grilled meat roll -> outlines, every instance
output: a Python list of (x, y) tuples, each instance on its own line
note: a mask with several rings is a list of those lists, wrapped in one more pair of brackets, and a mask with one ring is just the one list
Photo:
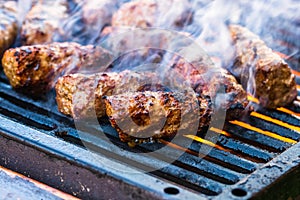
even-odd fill
[(92, 0), (94, 1), (87, 0), (83, 0), (82, 11), (83, 22), (93, 30), (97, 29), (98, 30), (106, 25), (111, 23), (113, 13), (116, 11), (118, 2), (117, 0)]
[(156, 92), (146, 91), (148, 92), (128, 93), (117, 95), (109, 96), (105, 98), (106, 112), (112, 125), (118, 132), (121, 141), (127, 142), (129, 146), (133, 147), (138, 144), (146, 142), (155, 141), (161, 138), (170, 138), (176, 135), (199, 130), (208, 125), (210, 121), (210, 116), (212, 111), (209, 98), (197, 97), (198, 103), (182, 94), (167, 92)]
[[(124, 27), (105, 27), (100, 35), (101, 41), (98, 42), (104, 47), (114, 53), (115, 57), (113, 69), (114, 70), (122, 71), (127, 69), (131, 69), (135, 67), (150, 64), (156, 64), (161, 62), (164, 57), (171, 57), (170, 54), (175, 54), (172, 52), (177, 52), (179, 48), (180, 50), (191, 44), (193, 41), (191, 38), (187, 37), (189, 34), (185, 32), (177, 32), (169, 31), (161, 29), (142, 28)], [(164, 56), (168, 53), (166, 52), (171, 52), (166, 56)], [(167, 62), (167, 59), (163, 60)]]
[(16, 7), (17, 9), (17, 3), (14, 1), (3, 1), (5, 2), (0, 2), (0, 36), (1, 34), (0, 43), (0, 57), (2, 57), (3, 52), (13, 44), (17, 36), (18, 26), (17, 16), (17, 12)]
[(2, 64), (5, 73), (13, 87), (27, 93), (34, 95), (40, 95), (46, 92), (53, 87), (58, 77), (67, 74), (73, 73), (87, 69), (92, 71), (95, 70), (101, 71), (105, 69), (107, 64), (110, 63), (111, 55), (108, 51), (102, 48), (90, 45), (86, 46), (82, 46), (76, 43), (51, 43), (53, 44), (26, 46), (10, 49), (5, 52), (2, 60)]
[[(113, 27), (109, 27), (101, 33), (108, 38), (104, 42), (106, 48), (111, 50), (119, 56), (121, 62), (115, 64), (113, 70), (122, 70), (141, 65), (142, 66), (149, 63), (155, 67), (155, 63), (160, 63), (163, 59), (164, 63), (169, 62), (169, 65), (164, 67), (163, 71), (168, 73), (172, 72), (176, 72), (174, 78), (180, 77), (183, 80), (188, 81), (193, 89), (199, 94), (210, 96), (215, 104), (215, 109), (219, 109), (228, 110), (227, 118), (230, 119), (238, 118), (248, 106), (247, 93), (237, 81), (234, 76), (230, 75), (227, 70), (221, 68), (214, 65), (208, 56), (203, 52), (199, 51), (194, 55), (195, 49), (199, 47), (193, 43), (196, 43), (184, 33), (176, 34), (164, 31), (147, 29), (141, 29)], [(175, 55), (168, 52), (174, 52), (179, 53)], [(138, 49), (140, 51), (132, 51)], [(125, 52), (125, 56), (121, 54)], [(220, 98), (224, 98), (221, 102)], [(141, 51), (141, 47), (144, 47)]]
[(102, 41), (100, 41), (104, 47), (112, 51), (116, 56), (116, 58), (123, 56), (131, 52), (131, 56), (134, 54), (135, 57), (138, 53), (142, 58), (143, 56), (143, 61), (145, 61), (151, 50), (166, 49), (171, 42), (174, 38), (173, 35), (168, 35), (165, 31), (144, 29), (137, 29), (130, 27), (113, 27), (109, 26), (104, 28), (100, 36)]
[(119, 94), (131, 91), (143, 91), (147, 89), (151, 89), (148, 84), (150, 80), (156, 83), (159, 83), (158, 77), (157, 79), (154, 73), (139, 73), (126, 70), (119, 73), (111, 72), (97, 73), (92, 75), (80, 74), (72, 74), (64, 76), (58, 79), (55, 87), (56, 91), (56, 99), (59, 111), (76, 119), (81, 119), (97, 117), (99, 118), (105, 116), (105, 107), (102, 97), (114, 94)]
[(96, 116), (101, 117), (105, 115), (105, 107), (101, 98), (105, 95), (110, 95), (116, 86), (116, 82), (120, 82), (119, 81), (121, 77), (118, 73), (100, 73), (95, 75), (75, 74), (66, 75), (58, 79), (55, 87), (56, 93), (56, 101), (58, 106), (58, 110), (64, 114), (72, 116), (74, 119), (91, 118)]
[(292, 74), (288, 64), (269, 48), (267, 46), (259, 37), (247, 29), (238, 25), (230, 25), (229, 29), (231, 33), (236, 50), (236, 56), (234, 64), (231, 68), (228, 69), (233, 75), (239, 79), (244, 88), (254, 96), (259, 99), (260, 104), (265, 107), (273, 109), (277, 107), (284, 106), (292, 102), (296, 98), (297, 94), (295, 76)]
[(102, 29), (106, 26), (110, 25), (113, 13), (117, 10), (118, 6), (118, 0), (77, 0), (77, 2), (74, 2), (76, 6), (70, 13), (70, 17), (66, 21), (64, 25), (64, 29), (71, 30), (65, 33), (65, 38), (68, 39), (72, 38), (72, 41), (75, 41), (81, 44), (93, 44), (98, 39)]
[(23, 45), (27, 45), (44, 44), (48, 43), (61, 41), (60, 37), (64, 34), (62, 29), (60, 25), (64, 19), (68, 17), (68, 0), (41, 0), (34, 5), (26, 16), (21, 29), (21, 38)]
[(172, 64), (171, 68), (187, 80), (196, 93), (210, 97), (213, 103), (214, 110), (222, 110), (227, 112), (226, 117), (229, 120), (239, 118), (243, 112), (248, 110), (248, 106), (247, 93), (232, 75), (226, 70), (219, 67), (214, 66), (208, 57), (204, 56), (197, 61), (189, 62), (183, 58), (179, 57), (175, 57), (173, 61), (171, 62)]
[(124, 26), (139, 27), (143, 28), (148, 27), (158, 27), (176, 29), (180, 29), (191, 22), (193, 15), (190, 4), (187, 0), (166, 0), (162, 1), (148, 0), (139, 0), (123, 4), (119, 10), (113, 15), (112, 22), (112, 26)]

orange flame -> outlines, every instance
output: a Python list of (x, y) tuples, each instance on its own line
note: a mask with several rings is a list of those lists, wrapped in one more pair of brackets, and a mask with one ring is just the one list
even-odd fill
[(280, 107), (281, 108), (277, 108), (277, 110), (285, 113), (299, 117), (300, 117), (300, 113), (297, 113), (286, 108)]
[(300, 85), (295, 86), (297, 87), (297, 90), (300, 90)]
[(198, 153), (195, 152), (180, 146), (170, 142), (166, 141), (162, 139), (159, 140), (162, 144), (170, 146), (170, 147), (181, 151), (186, 152), (192, 155), (198, 156)]
[(249, 115), (265, 120), (273, 123), (284, 127), (298, 132), (300, 133), (300, 127), (299, 127), (292, 125), (289, 124), (276, 119), (274, 119), (270, 117), (256, 112), (253, 112)]
[(300, 77), (300, 72), (299, 72), (295, 70), (291, 69), (292, 73), (295, 75)]
[(201, 138), (197, 136), (191, 135), (184, 135), (184, 137), (189, 138), (196, 141), (207, 145), (218, 149), (221, 150), (225, 151), (227, 150), (222, 147), (212, 142)]
[(283, 53), (276, 51), (272, 51), (278, 55), (283, 59), (288, 59), (291, 57)]
[(217, 133), (222, 134), (228, 137), (231, 137), (231, 134), (227, 132), (217, 128), (211, 127), (210, 130)]
[(248, 94), (247, 97), (248, 100), (253, 102), (257, 104), (259, 104), (260, 103), (258, 99), (254, 97), (250, 94)]
[(295, 144), (297, 143), (297, 141), (281, 136), (272, 132), (266, 131), (263, 130), (256, 127), (254, 127), (246, 123), (240, 121), (234, 120), (235, 121), (230, 121), (230, 123), (237, 125), (238, 125), (249, 130), (251, 130), (262, 134), (275, 139), (288, 143)]

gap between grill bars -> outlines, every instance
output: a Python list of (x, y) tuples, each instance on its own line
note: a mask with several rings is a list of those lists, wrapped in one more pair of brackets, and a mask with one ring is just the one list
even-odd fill
[[(213, 127), (208, 130), (216, 135), (217, 139), (217, 143), (212, 143), (214, 138), (203, 139), (199, 136), (193, 136), (188, 133), (183, 136), (180, 140), (170, 142), (162, 140), (160, 144), (144, 144), (136, 148), (131, 149), (125, 144), (119, 141), (116, 131), (111, 127), (106, 118), (100, 119), (101, 127), (95, 124), (88, 127), (90, 131), (79, 136), (75, 127), (72, 119), (64, 116), (55, 109), (47, 107), (47, 102), (42, 100), (33, 100), (23, 95), (12, 90), (2, 72), (0, 78), (0, 101), (1, 99), (0, 112), (1, 116), (36, 130), (43, 134), (56, 138), (60, 138), (69, 143), (74, 144), (83, 150), (87, 148), (82, 144), (88, 144), (93, 151), (124, 164), (143, 170), (156, 169), (160, 169), (149, 172), (148, 174), (160, 180), (175, 184), (180, 188), (184, 188), (204, 196), (218, 196), (227, 188), (238, 183), (275, 158), (297, 143), (300, 139), (300, 112), (299, 99), (295, 101), (294, 105), (286, 108), (279, 108), (273, 111), (261, 109), (252, 113), (242, 120), (226, 122), (224, 129), (222, 130)], [(146, 156), (141, 153), (154, 151), (165, 146), (166, 152), (163, 154), (158, 153), (151, 156)], [(166, 188), (164, 192), (168, 194), (177, 193), (176, 188)], [(175, 157), (173, 156), (179, 154), (183, 154), (170, 165), (164, 165)], [(238, 196), (243, 193), (237, 189), (232, 192)], [(205, 149), (211, 149), (210, 153), (206, 154)], [(251, 101), (256, 102), (255, 98), (249, 97)], [(99, 134), (100, 130), (105, 132), (105, 134)], [(37, 142), (36, 146), (43, 146)], [(64, 149), (57, 149), (58, 153)]]

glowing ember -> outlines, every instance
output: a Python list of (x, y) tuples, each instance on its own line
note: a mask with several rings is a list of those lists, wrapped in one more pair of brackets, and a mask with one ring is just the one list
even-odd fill
[(277, 108), (277, 110), (285, 113), (290, 114), (295, 116), (300, 117), (300, 113), (297, 113), (286, 108), (280, 107), (281, 108)]
[(170, 142), (166, 141), (162, 139), (158, 140), (163, 144), (171, 147), (178, 150), (186, 152), (192, 155), (198, 156), (198, 153), (195, 152), (180, 146)]
[[(300, 77), (300, 72), (293, 70), (291, 70), (293, 74)], [(298, 87), (299, 89), (299, 86)]]
[(291, 57), (283, 53), (276, 51), (272, 51), (275, 53), (281, 57), (281, 58), (285, 59), (289, 59)]
[(249, 94), (248, 94), (247, 98), (248, 100), (258, 104), (260, 103), (258, 99)]
[(296, 144), (297, 142), (297, 141), (287, 138), (271, 132), (262, 130), (262, 129), (257, 128), (250, 125), (246, 123), (240, 121), (234, 120), (235, 121), (230, 121), (230, 123), (237, 125), (238, 125), (249, 130), (251, 130), (262, 134), (281, 141), (293, 144)]
[(231, 136), (232, 135), (227, 132), (217, 128), (211, 127), (210, 130), (217, 133), (222, 134), (226, 136), (231, 137)]
[(183, 135), (186, 137), (192, 139), (196, 141), (207, 145), (218, 149), (220, 150), (227, 151), (222, 147), (220, 146), (215, 144), (212, 142), (201, 138), (193, 135)]
[(300, 127), (299, 127), (292, 125), (289, 124), (276, 119), (274, 119), (270, 117), (256, 112), (253, 112), (249, 115), (265, 120), (273, 123), (284, 127), (295, 131), (300, 132)]

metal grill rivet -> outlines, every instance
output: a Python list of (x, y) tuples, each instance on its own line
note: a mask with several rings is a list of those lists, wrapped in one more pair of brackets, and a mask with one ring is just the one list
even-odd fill
[(179, 194), (180, 190), (179, 192), (179, 189), (172, 187), (168, 187), (164, 189), (164, 192), (171, 195), (175, 195)]
[(247, 192), (243, 189), (239, 188), (235, 188), (237, 189), (234, 189), (231, 191), (233, 195), (240, 197), (243, 197), (247, 195)]

